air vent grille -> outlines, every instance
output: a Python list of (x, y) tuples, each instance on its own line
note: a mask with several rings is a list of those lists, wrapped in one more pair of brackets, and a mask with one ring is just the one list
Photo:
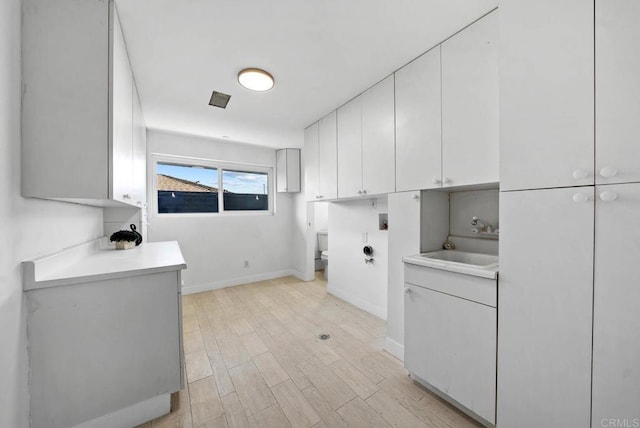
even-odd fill
[(209, 105), (222, 108), (225, 109), (231, 97), (230, 95), (215, 91), (213, 91), (209, 102)]

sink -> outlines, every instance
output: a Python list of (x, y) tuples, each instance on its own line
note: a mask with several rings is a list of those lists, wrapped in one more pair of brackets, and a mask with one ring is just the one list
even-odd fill
[(492, 269), (498, 266), (498, 256), (494, 255), (448, 250), (442, 250), (428, 253), (424, 253), (417, 256), (422, 258), (439, 261), (447, 263), (453, 263), (465, 265), (476, 268), (483, 269)]
[(499, 260), (498, 256), (494, 255), (467, 252), (451, 250), (442, 250), (438, 251), (413, 255), (403, 257), (403, 262), (410, 264), (476, 276), (493, 279), (497, 278), (498, 272)]

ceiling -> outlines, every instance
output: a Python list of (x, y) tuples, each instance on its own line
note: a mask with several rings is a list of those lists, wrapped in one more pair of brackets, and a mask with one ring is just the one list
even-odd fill
[[(303, 129), (496, 6), (497, 0), (177, 0), (119, 0), (117, 5), (147, 125), (152, 128), (272, 147), (301, 147), (303, 138)], [(237, 71), (247, 67), (259, 67), (269, 71), (276, 79), (275, 88), (263, 93), (249, 91), (237, 83)], [(225, 109), (208, 106), (209, 98), (213, 89), (233, 96)]]

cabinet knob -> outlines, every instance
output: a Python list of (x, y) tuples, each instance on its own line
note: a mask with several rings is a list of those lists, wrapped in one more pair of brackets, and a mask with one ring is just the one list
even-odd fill
[(405, 294), (409, 294), (411, 291), (412, 290), (408, 287), (405, 287), (404, 290)]
[(442, 183), (444, 184), (448, 184), (452, 181), (449, 178), (445, 177), (444, 179), (443, 177)]
[(323, 197), (323, 195), (318, 195), (317, 197), (318, 199), (322, 199)]
[(575, 203), (583, 203), (588, 201), (589, 199), (588, 195), (583, 193), (577, 193), (573, 195), (573, 198), (572, 198)]
[(588, 177), (588, 173), (586, 170), (582, 169), (578, 169), (573, 172), (573, 178), (578, 180), (587, 178)]
[(612, 167), (603, 167), (600, 171), (600, 175), (605, 178), (610, 178), (615, 177), (618, 173), (617, 169)]
[(362, 195), (362, 190), (358, 190), (357, 194), (358, 193), (360, 195)]
[(618, 196), (617, 193), (610, 191), (603, 191), (600, 195), (600, 200), (608, 202), (616, 200)]
[(123, 199), (131, 199), (131, 198), (130, 194), (123, 194)]
[(365, 195), (367, 194), (367, 191), (366, 190), (362, 190), (362, 194)]
[(432, 183), (437, 185), (440, 184), (441, 184), (441, 180), (438, 178), (434, 178), (432, 181)]

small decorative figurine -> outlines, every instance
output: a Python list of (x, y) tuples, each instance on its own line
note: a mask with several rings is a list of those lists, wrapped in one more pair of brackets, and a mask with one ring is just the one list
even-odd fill
[(110, 236), (110, 241), (113, 242), (115, 241), (117, 250), (121, 250), (130, 249), (141, 244), (142, 242), (142, 235), (136, 230), (136, 226), (133, 224), (130, 225), (131, 230), (121, 230), (114, 233)]

